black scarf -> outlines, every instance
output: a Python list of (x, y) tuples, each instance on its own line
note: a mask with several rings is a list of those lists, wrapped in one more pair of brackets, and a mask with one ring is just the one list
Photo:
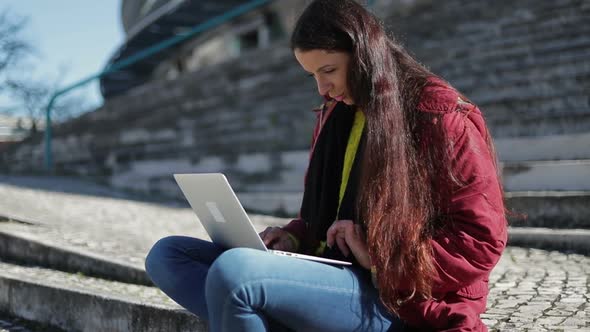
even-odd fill
[[(359, 165), (364, 149), (364, 131), (351, 169), (347, 186), (338, 215), (338, 201), (345, 155), (348, 141), (354, 120), (355, 109), (340, 102), (335, 107), (324, 125), (316, 142), (307, 173), (301, 210), (301, 218), (307, 223), (308, 237), (305, 241), (305, 247), (309, 253), (313, 254), (320, 241), (326, 241), (326, 231), (335, 220), (348, 219), (358, 222), (356, 207), (357, 188), (360, 174)], [(342, 258), (335, 245), (332, 250), (327, 250), (323, 256), (334, 258)]]

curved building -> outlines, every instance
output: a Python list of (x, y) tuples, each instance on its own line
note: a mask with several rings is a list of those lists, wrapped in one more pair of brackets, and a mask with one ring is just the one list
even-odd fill
[(200, 0), (122, 0), (121, 11), (122, 24), (127, 38), (108, 62), (106, 68), (131, 57), (165, 40), (190, 31), (196, 26), (245, 5), (252, 5), (251, 10), (215, 26), (204, 30), (191, 38), (155, 54), (121, 70), (107, 74), (101, 78), (101, 91), (105, 99), (122, 94), (153, 79), (173, 79), (183, 72), (195, 70), (200, 67), (214, 64), (239, 55), (250, 49), (264, 48), (274, 41), (282, 38), (293, 23), (293, 18), (297, 10), (305, 6), (306, 1), (296, 0), (279, 1), (225, 0), (206, 1)]

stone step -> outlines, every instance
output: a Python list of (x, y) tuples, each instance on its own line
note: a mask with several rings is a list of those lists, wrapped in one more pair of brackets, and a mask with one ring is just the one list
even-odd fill
[[(121, 239), (114, 239), (111, 235), (106, 236), (95, 230), (87, 230), (88, 234), (78, 231), (72, 233), (69, 227), (65, 230), (55, 225), (41, 225), (36, 220), (21, 221), (25, 218), (7, 218), (0, 216), (0, 259), (18, 264), (33, 265), (71, 273), (81, 273), (85, 275), (116, 281), (140, 285), (153, 286), (144, 269), (144, 260), (153, 243), (150, 239), (145, 242), (137, 239), (131, 239), (135, 234), (122, 231)], [(270, 226), (282, 226), (289, 220), (264, 215), (249, 215), (258, 233)], [(171, 235), (187, 235), (209, 240), (207, 233), (202, 229), (197, 231), (179, 224), (175, 231), (157, 233), (156, 239)], [(191, 220), (196, 219), (196, 215), (187, 207), (186, 213)], [(133, 243), (138, 241), (142, 243)]]
[(302, 192), (240, 192), (235, 193), (246, 210), (256, 213), (267, 214), (284, 217), (292, 216), (293, 217), (297, 215), (301, 206)]
[(141, 285), (154, 286), (147, 275), (144, 268), (109, 256), (98, 254), (78, 248), (59, 246), (55, 243), (51, 243), (51, 238), (35, 236), (31, 229), (36, 226), (24, 226), (8, 222), (0, 222), (0, 260), (38, 266), (73, 273), (81, 273), (85, 275), (128, 283)]
[(139, 192), (158, 192), (170, 197), (177, 197), (184, 201), (184, 197), (173, 177), (170, 170), (174, 170), (174, 173), (205, 173), (214, 170), (224, 172), (232, 186), (237, 192), (244, 191), (256, 192), (277, 191), (284, 192), (301, 191), (303, 187), (303, 179), (307, 166), (309, 155), (309, 150), (293, 150), (274, 154), (264, 153), (244, 153), (236, 157), (230, 166), (221, 156), (207, 156), (201, 157), (196, 161), (191, 161), (190, 157), (153, 159), (149, 158), (129, 162), (124, 170), (117, 169), (117, 173), (110, 178), (109, 182), (112, 187), (127, 190), (131, 190)]
[[(500, 73), (494, 73), (497, 75), (478, 78), (465, 75), (459, 71), (454, 73), (455, 78), (451, 82), (458, 87), (470, 87), (471, 94), (477, 93), (481, 90), (492, 88), (503, 89), (511, 88), (512, 89), (519, 89), (519, 91), (533, 90), (539, 90), (538, 84), (543, 82), (546, 86), (550, 83), (556, 84), (557, 81), (566, 82), (572, 86), (575, 86), (577, 82), (571, 78), (578, 76), (579, 77), (590, 74), (590, 63), (584, 63), (575, 62), (571, 63), (566, 63), (559, 66), (549, 66), (538, 72), (530, 72), (525, 75), (521, 72), (517, 71), (512, 71)], [(481, 88), (472, 86), (478, 82)], [(531, 82), (536, 83), (531, 86)], [(480, 93), (485, 94), (485, 90)], [(584, 89), (578, 86), (580, 90)], [(479, 103), (483, 102), (478, 99)], [(484, 102), (488, 100), (483, 99)]]
[(558, 135), (526, 137), (503, 138), (493, 139), (499, 159), (504, 162), (537, 161), (562, 160), (571, 160), (590, 159), (590, 133), (582, 133), (578, 134)]
[(36, 267), (20, 266), (0, 261), (0, 311), (29, 320), (54, 326), (69, 331), (113, 331), (128, 332), (169, 331), (206, 331), (205, 323), (176, 304), (156, 288), (104, 280), (85, 276), (81, 274), (73, 274)]
[(577, 254), (590, 255), (590, 230), (584, 229), (555, 229), (545, 228), (523, 227), (510, 227), (509, 234), (508, 245), (529, 248), (536, 248), (546, 250), (557, 250), (562, 252), (577, 253)]
[[(158, 290), (154, 288), (102, 280), (78, 274), (70, 274), (34, 267), (26, 267), (0, 262), (0, 312), (8, 313), (12, 317), (20, 317), (69, 331), (206, 331), (206, 324), (179, 307)], [(548, 274), (559, 274), (563, 279), (552, 279), (561, 285), (567, 282), (569, 299), (557, 303), (561, 293), (546, 293), (537, 301), (544, 301), (551, 304), (533, 313), (540, 315), (548, 308), (570, 311), (581, 317), (584, 312), (574, 297), (584, 298), (587, 260), (584, 256), (509, 247), (490, 277), (491, 296), (495, 300), (488, 303), (489, 312), (482, 316), (491, 330), (521, 327), (516, 325), (505, 325), (524, 314), (532, 315), (532, 310), (522, 310), (513, 317), (503, 302), (514, 301), (512, 293), (506, 293), (506, 289), (514, 289), (514, 283), (524, 286), (514, 292), (536, 292), (540, 281)], [(555, 239), (555, 233), (562, 238), (561, 244), (575, 243), (588, 244), (588, 231), (584, 234), (532, 229), (510, 229), (510, 243), (526, 246), (531, 243), (543, 243), (537, 236), (527, 243), (527, 234), (539, 234), (548, 243), (561, 243)], [(539, 329), (549, 324), (559, 330), (569, 327), (576, 329), (584, 325), (583, 321), (567, 321), (561, 320), (542, 323), (531, 327)], [(58, 332), (54, 328), (40, 331)], [(515, 234), (522, 234), (520, 242)], [(530, 299), (523, 299), (524, 306)], [(580, 241), (569, 241), (575, 237)], [(578, 279), (584, 282), (575, 284)]]
[(59, 328), (47, 325), (41, 324), (31, 321), (27, 320), (4, 313), (0, 313), (0, 332), (62, 332), (66, 332)]
[[(509, 217), (511, 221), (511, 225), (521, 227), (546, 227), (560, 229), (577, 228), (590, 229), (590, 191), (521, 191), (517, 192), (506, 192), (507, 206), (514, 215)], [(270, 193), (237, 193), (246, 208), (265, 213), (272, 213), (284, 209), (290, 212), (291, 217), (295, 214), (301, 203), (301, 193)]]
[[(583, 228), (590, 229), (590, 191), (526, 191), (522, 192), (506, 192), (507, 207), (514, 213), (510, 224), (521, 227), (546, 227), (562, 229), (567, 228)], [(272, 213), (278, 211), (289, 211), (289, 215), (294, 216), (301, 203), (301, 193), (270, 193), (237, 193), (243, 205), (248, 209), (263, 213)], [(526, 215), (526, 220), (521, 216)]]
[[(511, 118), (500, 117), (499, 119), (488, 117), (487, 123), (492, 132), (495, 137), (508, 137), (558, 135), (562, 135), (574, 133), (586, 133), (590, 132), (590, 113), (586, 112), (585, 114), (580, 111), (576, 111), (568, 114), (541, 115), (532, 117), (523, 117), (515, 116)], [(524, 101), (522, 107), (518, 106), (511, 107), (513, 109), (530, 110), (536, 108), (533, 106), (525, 106), (531, 103)], [(548, 103), (561, 105), (563, 102), (555, 99), (547, 101)], [(557, 109), (566, 110), (567, 107), (558, 106)], [(486, 110), (484, 105), (481, 109)]]
[(506, 192), (506, 199), (507, 208), (512, 212), (513, 216), (509, 215), (510, 225), (517, 227), (542, 227), (556, 229), (586, 229), (590, 230), (590, 191), (571, 191), (567, 192), (559, 191), (530, 191), (528, 192)]
[[(0, 261), (0, 312), (51, 325), (67, 330), (80, 331), (206, 331), (205, 324), (175, 304), (156, 288), (103, 280), (78, 274), (72, 274), (35, 267), (24, 267)], [(590, 230), (557, 230), (533, 228), (510, 228), (509, 233), (509, 245), (559, 250), (586, 254), (590, 253)], [(513, 252), (516, 248), (508, 248), (507, 253)]]
[(582, 160), (539, 161), (510, 162), (501, 164), (504, 187), (506, 191), (586, 191), (590, 190), (590, 159)]
[[(590, 39), (585, 39), (570, 43), (557, 43), (534, 50), (536, 57), (531, 59), (533, 50), (530, 50), (520, 58), (510, 57), (512, 55), (507, 50), (503, 50), (496, 52), (476, 54), (466, 53), (462, 56), (456, 59), (470, 63), (469, 72), (476, 74), (483, 74), (491, 70), (499, 72), (521, 71), (527, 74), (529, 69), (536, 67), (548, 67), (558, 64), (566, 64), (584, 59), (589, 53), (587, 49), (590, 44)], [(466, 72), (466, 68), (462, 67), (460, 68), (450, 68), (445, 70), (446, 77), (458, 76)], [(443, 63), (435, 61), (431, 62), (433, 67), (444, 68)], [(541, 52), (547, 53), (540, 56)], [(486, 67), (486, 64), (493, 67)]]

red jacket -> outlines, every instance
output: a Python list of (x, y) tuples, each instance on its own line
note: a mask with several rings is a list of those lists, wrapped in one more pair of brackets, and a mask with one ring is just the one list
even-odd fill
[[(441, 126), (453, 145), (451, 158), (453, 173), (465, 183), (461, 186), (452, 185), (450, 198), (446, 201), (449, 221), (431, 240), (436, 271), (433, 281), (433, 299), (405, 304), (399, 312), (400, 317), (411, 326), (424, 330), (453, 331), (488, 331), (478, 316), (485, 311), (488, 291), (488, 276), (498, 261), (506, 244), (507, 234), (502, 193), (492, 158), (485, 139), (487, 132), (481, 112), (475, 105), (462, 102), (458, 92), (439, 79), (433, 78), (423, 92), (417, 109), (424, 114), (423, 135), (428, 135), (434, 126)], [(305, 223), (300, 219), (296, 219), (284, 228), (301, 239), (305, 231)], [(314, 131), (314, 143), (325, 120), (319, 118)]]

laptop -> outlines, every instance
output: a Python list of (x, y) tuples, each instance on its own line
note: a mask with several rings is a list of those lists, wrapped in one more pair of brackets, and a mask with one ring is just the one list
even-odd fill
[(265, 251), (278, 255), (337, 265), (352, 265), (351, 262), (276, 250), (269, 250), (264, 243), (257, 232), (226, 178), (222, 173), (204, 173), (202, 174), (174, 174), (175, 179), (190, 205), (214, 243), (226, 248), (246, 247)]

